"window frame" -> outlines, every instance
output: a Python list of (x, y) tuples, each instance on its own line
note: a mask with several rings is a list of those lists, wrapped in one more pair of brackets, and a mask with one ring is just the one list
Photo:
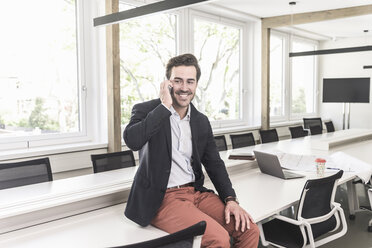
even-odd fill
[[(177, 27), (178, 31), (177, 35), (176, 50), (177, 54), (189, 53), (193, 53), (194, 47), (194, 38), (193, 29), (194, 31), (193, 19), (198, 18), (241, 29), (240, 30), (240, 74), (239, 78), (240, 84), (240, 119), (232, 120), (227, 120), (211, 121), (211, 126), (215, 132), (219, 132), (223, 130), (232, 130), (246, 128), (251, 128), (257, 125), (255, 118), (257, 106), (255, 106), (257, 101), (256, 87), (261, 85), (253, 85), (253, 81), (256, 76), (253, 75), (253, 66), (256, 54), (253, 50), (253, 45), (254, 21), (259, 21), (259, 19), (244, 15), (240, 15), (235, 12), (230, 12), (218, 6), (208, 6), (199, 5), (198, 9), (192, 8), (187, 8), (166, 12), (165, 13), (173, 14), (177, 16)], [(132, 0), (120, 0), (120, 2), (130, 4), (135, 4), (140, 7), (143, 3)], [(243, 55), (248, 53), (252, 54), (252, 58)], [(221, 13), (226, 13), (226, 17), (221, 17)], [(238, 16), (242, 18), (237, 19)], [(122, 126), (122, 129), (126, 128)]]
[(284, 40), (282, 55), (282, 61), (284, 72), (283, 71), (282, 94), (282, 101), (283, 105), (282, 108), (284, 113), (283, 115), (275, 116), (271, 116), (270, 114), (270, 122), (284, 122), (288, 120), (289, 106), (289, 97), (288, 97), (291, 91), (290, 90), (290, 83), (288, 79), (290, 75), (289, 68), (289, 59), (287, 55), (289, 50), (289, 35), (284, 33), (273, 30), (271, 32), (271, 36), (275, 36), (279, 37)]
[(314, 87), (313, 102), (313, 113), (305, 113), (293, 114), (292, 111), (292, 61), (289, 57), (289, 53), (292, 47), (293, 41), (314, 45), (316, 50), (319, 45), (318, 41), (287, 33), (276, 30), (272, 30), (271, 35), (284, 38), (285, 39), (283, 63), (285, 68), (284, 77), (284, 108), (284, 115), (280, 116), (270, 116), (270, 123), (274, 124), (282, 122), (290, 122), (302, 120), (303, 117), (309, 117), (318, 115), (319, 86), (318, 79), (318, 57), (314, 57), (314, 70), (313, 72), (314, 76), (313, 89)]
[[(291, 87), (290, 86), (289, 96), (290, 96), (289, 100), (289, 104), (288, 104), (290, 109), (289, 116), (289, 120), (302, 120), (303, 117), (307, 117), (316, 116), (318, 113), (318, 101), (319, 97), (318, 80), (318, 56), (314, 56), (314, 60), (313, 69), (314, 69), (313, 74), (313, 112), (309, 113), (305, 113), (295, 114), (292, 111), (292, 61), (293, 60), (289, 59), (290, 74), (289, 75)], [(298, 36), (294, 36), (291, 38), (290, 45), (291, 47), (289, 51), (291, 51), (293, 41), (300, 42), (306, 44), (310, 44), (315, 46), (315, 50), (317, 50), (318, 45), (319, 45), (317, 41), (316, 41)]]
[[(94, 90), (88, 92), (88, 88), (91, 89), (96, 88), (95, 84), (97, 80), (91, 79), (95, 77), (99, 78), (101, 76), (93, 68), (100, 66), (94, 63), (96, 54), (89, 54), (95, 51), (92, 46), (92, 39), (95, 43), (97, 41), (91, 25), (91, 19), (99, 13), (91, 13), (99, 10), (88, 0), (75, 0), (76, 30), (76, 39), (77, 79), (77, 87), (79, 114), (79, 131), (75, 132), (65, 133), (45, 134), (37, 135), (27, 134), (23, 136), (9, 137), (10, 136), (0, 137), (0, 150), (19, 149), (25, 149), (44, 146), (58, 145), (62, 144), (73, 143), (88, 142), (93, 141), (93, 137), (98, 129), (93, 124), (90, 128), (87, 123), (92, 123), (92, 121), (97, 119), (95, 117), (102, 114), (94, 116), (93, 111), (87, 107), (97, 105), (92, 103), (92, 101), (95, 97), (88, 97), (88, 93), (93, 92), (89, 95), (97, 94), (98, 92)], [(99, 41), (95, 44), (99, 45)], [(96, 126), (101, 125), (97, 123)]]
[(192, 52), (194, 51), (194, 20), (199, 19), (236, 28), (240, 30), (240, 42), (239, 46), (240, 58), (239, 65), (240, 63), (239, 87), (240, 87), (239, 93), (240, 103), (240, 114), (239, 119), (231, 120), (210, 120), (211, 125), (214, 131), (215, 130), (245, 126), (248, 126), (249, 112), (249, 106), (250, 104), (247, 95), (250, 91), (249, 89), (250, 79), (248, 78), (248, 74), (250, 70), (245, 70), (248, 66), (248, 59), (243, 55), (247, 53), (249, 45), (247, 37), (248, 35), (248, 27), (247, 23), (226, 17), (222, 17), (213, 13), (208, 13), (196, 10), (191, 8), (189, 11), (189, 30), (190, 44), (189, 51)]

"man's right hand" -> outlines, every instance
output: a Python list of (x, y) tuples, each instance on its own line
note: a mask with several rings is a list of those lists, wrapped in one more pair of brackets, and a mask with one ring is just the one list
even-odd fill
[(171, 82), (172, 81), (166, 80), (160, 84), (160, 99), (163, 104), (167, 107), (170, 108), (173, 102), (170, 92), (172, 90), (170, 90), (173, 86)]

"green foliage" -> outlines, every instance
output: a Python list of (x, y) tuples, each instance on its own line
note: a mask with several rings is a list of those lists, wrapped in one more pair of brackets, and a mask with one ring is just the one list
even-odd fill
[(35, 106), (29, 117), (28, 122), (28, 126), (34, 128), (38, 127), (42, 130), (58, 130), (59, 126), (57, 122), (53, 120), (46, 114), (46, 110), (47, 110), (44, 106), (44, 100), (39, 97), (35, 99)]
[(298, 91), (298, 95), (293, 99), (292, 108), (292, 112), (295, 113), (306, 113), (306, 101), (304, 88), (301, 87)]
[(20, 121), (19, 119), (19, 122), (12, 125), (13, 126), (24, 127), (28, 128), (29, 127), (29, 123), (28, 119), (24, 118), (23, 117)]
[[(165, 66), (168, 60), (175, 55), (174, 39), (178, 37), (176, 27), (176, 18), (171, 15), (158, 15), (143, 19), (137, 19), (120, 24), (121, 58), (121, 111), (122, 109), (121, 120), (122, 125), (128, 124), (133, 104), (158, 97), (159, 85), (164, 76)], [(194, 100), (197, 108), (206, 114), (212, 120), (231, 118), (239, 118), (239, 107), (234, 107), (240, 104), (238, 96), (239, 92), (239, 57), (240, 33), (239, 29), (207, 21), (198, 20), (195, 24), (195, 55), (199, 59), (202, 70), (202, 77), (199, 83), (197, 95)]]

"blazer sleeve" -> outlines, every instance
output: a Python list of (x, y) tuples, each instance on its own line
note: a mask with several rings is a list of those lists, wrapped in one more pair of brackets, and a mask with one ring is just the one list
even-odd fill
[(149, 140), (153, 135), (159, 131), (165, 121), (169, 121), (171, 113), (166, 107), (161, 104), (156, 105), (151, 107), (148, 102), (134, 105), (132, 112), (130, 121), (124, 130), (123, 137), (126, 144), (129, 148), (135, 151), (140, 150)]
[(233, 188), (223, 160), (221, 159), (215, 143), (213, 133), (209, 121), (207, 121), (207, 143), (204, 150), (201, 160), (211, 180), (221, 199), (222, 200), (229, 196), (237, 196)]

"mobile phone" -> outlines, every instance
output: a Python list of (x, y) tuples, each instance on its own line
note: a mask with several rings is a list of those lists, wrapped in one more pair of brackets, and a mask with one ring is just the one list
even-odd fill
[(170, 94), (172, 95), (173, 93), (173, 87), (169, 85), (168, 84), (168, 89)]

